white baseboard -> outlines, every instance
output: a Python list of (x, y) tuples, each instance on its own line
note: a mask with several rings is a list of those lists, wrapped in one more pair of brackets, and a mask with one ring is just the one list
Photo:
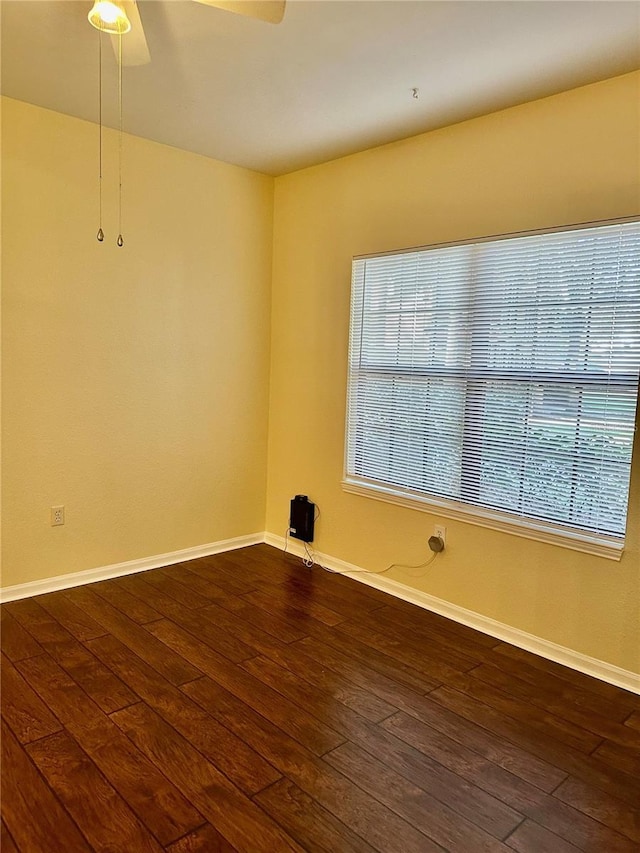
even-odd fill
[[(535, 654), (634, 693), (640, 694), (640, 675), (592, 657), (588, 656), (433, 596), (381, 575), (367, 572), (356, 566), (316, 551), (315, 555), (316, 561), (330, 569), (344, 574), (360, 582), (381, 590), (401, 599), (443, 616)], [(263, 541), (283, 551), (286, 543), (283, 537), (266, 533)], [(302, 557), (305, 550), (297, 541), (288, 539), (287, 551)]]
[(107, 579), (145, 571), (245, 547), (264, 542), (264, 532), (252, 534), (158, 555), (58, 576), (41, 580), (0, 588), (0, 603), (6, 602), (100, 581)]
[[(416, 605), (540, 656), (640, 695), (640, 675), (588, 656), (433, 596), (381, 575), (363, 571), (360, 567), (315, 551), (316, 561), (330, 569)], [(42, 580), (0, 588), (0, 604), (11, 601), (148, 570), (262, 543), (284, 550), (285, 538), (273, 534), (260, 532), (154, 556), (58, 576)], [(295, 540), (288, 539), (287, 551), (302, 558), (305, 549)]]

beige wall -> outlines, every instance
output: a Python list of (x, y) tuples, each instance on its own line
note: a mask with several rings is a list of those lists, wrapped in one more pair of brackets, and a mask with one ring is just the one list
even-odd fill
[[(124, 140), (124, 248), (116, 248), (116, 134), (105, 131), (104, 244), (96, 242), (98, 141), (96, 125), (3, 98), (3, 492), (4, 586), (168, 552), (263, 530), (265, 500), (273, 179), (134, 137)], [(60, 504), (66, 507), (66, 526), (51, 528), (48, 508)]]
[[(553, 97), (283, 177), (276, 180), (267, 530), (283, 536), (289, 499), (296, 493), (308, 493), (321, 509), (315, 545), (320, 552), (377, 571), (393, 562), (420, 563), (427, 557), (426, 541), (439, 517), (342, 492), (351, 256), (444, 241), (637, 214), (640, 210), (639, 128), (639, 75), (633, 74)], [(396, 568), (388, 576), (436, 596), (574, 650), (640, 673), (640, 448), (633, 474), (627, 550), (619, 563), (447, 519), (447, 550), (421, 579)]]

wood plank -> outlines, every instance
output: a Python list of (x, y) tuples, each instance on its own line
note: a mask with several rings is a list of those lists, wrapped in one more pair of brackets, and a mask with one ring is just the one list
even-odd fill
[(4, 721), (1, 726), (2, 767), (11, 769), (10, 773), (4, 772), (2, 778), (2, 794), (0, 804), (3, 819), (18, 849), (27, 853), (91, 853), (91, 849), (69, 816), (36, 769)]
[(321, 567), (316, 565), (309, 570), (301, 569), (301, 562), (299, 558), (290, 557), (292, 570), (296, 578), (304, 578), (308, 572), (309, 579), (319, 591), (325, 588), (336, 590), (339, 595), (350, 596), (365, 596), (373, 606), (391, 605), (397, 600), (388, 593), (360, 582), (354, 578), (342, 573), (328, 571)]
[[(276, 550), (273, 560), (269, 559), (272, 549), (268, 546), (261, 554), (257, 550), (262, 546), (251, 546), (246, 548), (225, 552), (224, 556), (225, 560), (224, 567), (226, 572), (232, 572), (234, 577), (239, 577), (260, 588), (265, 584), (279, 584), (287, 580), (295, 569), (296, 573), (302, 569), (307, 575), (309, 571), (303, 567), (299, 559), (294, 569), (283, 556), (282, 552)], [(217, 558), (210, 558), (211, 563), (215, 561), (216, 568), (218, 568)]]
[(168, 853), (241, 853), (226, 840), (211, 824), (207, 823), (198, 829), (170, 845), (166, 849)]
[[(585, 839), (585, 844), (596, 839), (602, 845), (601, 849), (609, 849), (612, 836), (608, 835), (606, 827), (585, 814), (581, 813), (503, 768), (492, 763), (464, 745), (455, 743), (428, 726), (405, 714), (401, 713), (383, 722), (384, 727), (414, 747), (499, 799), (546, 828), (572, 842), (578, 839)], [(631, 800), (635, 799), (634, 792), (627, 792)]]
[(129, 593), (123, 588), (107, 580), (91, 585), (91, 590), (104, 599), (110, 604), (138, 624), (144, 624), (162, 618), (163, 614), (159, 612), (142, 599)]
[(632, 710), (640, 710), (640, 696), (629, 692), (608, 683), (592, 677), (580, 672), (507, 643), (499, 643), (494, 650), (496, 654), (517, 662), (521, 662), (542, 672), (558, 678), (570, 685), (608, 699), (625, 707), (628, 712)]
[(0, 850), (4, 853), (19, 853), (14, 841), (3, 819), (0, 823)]
[(613, 767), (618, 769), (640, 780), (640, 751), (636, 748), (626, 747), (622, 747), (617, 744), (610, 741), (605, 741), (602, 745), (593, 752), (593, 756), (600, 759)]
[(32, 598), (11, 604), (12, 611), (15, 617), (39, 642), (43, 648), (99, 706), (106, 714), (137, 701), (137, 697), (107, 668), (103, 665), (44, 609)]
[(546, 831), (584, 850), (605, 851), (609, 853), (634, 853), (638, 849), (636, 844), (620, 834), (603, 825), (598, 821), (557, 800), (552, 796), (545, 798), (537, 809), (531, 809), (530, 818)]
[(441, 848), (407, 822), (349, 781), (323, 761), (315, 757), (298, 742), (211, 679), (205, 678), (183, 686), (183, 690), (228, 727), (242, 737), (309, 796), (376, 849), (391, 853), (441, 853)]
[(227, 554), (220, 554), (213, 557), (206, 557), (189, 564), (189, 569), (206, 580), (210, 580), (217, 586), (229, 595), (242, 595), (251, 591), (255, 588), (255, 584), (243, 578), (243, 574), (230, 559)]
[(61, 732), (29, 745), (26, 750), (59, 799), (76, 823), (93, 849), (97, 851), (129, 850), (141, 853), (161, 853), (162, 849), (157, 842), (69, 734)]
[[(250, 619), (245, 619), (239, 610), (232, 612), (216, 604), (212, 604), (199, 611), (214, 624), (219, 632), (231, 634), (252, 650), (253, 654), (260, 654), (267, 655), (273, 652), (277, 653), (285, 648), (286, 644), (282, 639), (274, 637), (272, 633), (266, 632)], [(300, 638), (296, 635), (295, 640)]]
[[(472, 782), (505, 802), (514, 803), (519, 811), (524, 811), (531, 804), (537, 805), (541, 800), (542, 789), (513, 772), (509, 762), (498, 763), (498, 755), (489, 755), (487, 750), (482, 750), (482, 742), (476, 743), (464, 737), (456, 738), (457, 732), (453, 725), (448, 732), (438, 729), (427, 721), (421, 721), (403, 711), (382, 722), (382, 727), (419, 751), (467, 780)], [(547, 785), (550, 791), (567, 776), (561, 773), (556, 776), (556, 785)]]
[(542, 696), (542, 700), (556, 701), (562, 706), (581, 708), (613, 721), (621, 722), (629, 715), (629, 708), (625, 701), (616, 701), (611, 697), (602, 696), (571, 683), (555, 675), (533, 666), (522, 660), (515, 659), (494, 650), (493, 659), (487, 668), (480, 667), (470, 673), (487, 680), (495, 676), (495, 669), (499, 672), (502, 683), (520, 691), (516, 694), (523, 698), (527, 690), (531, 696)]
[(286, 592), (307, 598), (310, 596), (327, 603), (328, 608), (346, 616), (352, 616), (378, 608), (388, 601), (389, 597), (377, 590), (362, 585), (353, 580), (327, 571), (316, 565), (310, 569), (302, 564), (300, 559), (285, 555), (269, 546), (254, 546), (249, 549), (227, 554), (228, 559), (236, 564), (243, 577), (250, 581), (260, 590), (274, 592), (278, 586), (282, 587), (279, 593)]
[[(449, 680), (448, 687), (453, 688), (509, 717), (517, 722), (521, 729), (525, 726), (532, 731), (538, 731), (548, 738), (552, 738), (559, 742), (582, 752), (589, 754), (602, 743), (603, 737), (593, 733), (572, 722), (548, 712), (542, 708), (529, 702), (518, 699), (491, 685), (465, 674), (459, 674)], [(434, 690), (434, 698), (440, 695)]]
[[(93, 592), (87, 587), (78, 587), (67, 592), (71, 599), (80, 606), (106, 629), (103, 633), (111, 633), (157, 670), (163, 676), (173, 684), (178, 685), (198, 677), (201, 673), (149, 634), (145, 628), (138, 625)], [(150, 627), (158, 623), (151, 622)]]
[(304, 592), (311, 588), (316, 596), (333, 611), (348, 618), (359, 618), (365, 614), (378, 613), (383, 606), (380, 600), (371, 598), (362, 592), (364, 588), (355, 581), (351, 580), (351, 585), (346, 585), (339, 589), (333, 580), (326, 581), (322, 579), (319, 573), (313, 570), (307, 575), (297, 571), (291, 574), (282, 585), (285, 590), (292, 589)]
[(270, 587), (267, 591), (265, 588), (247, 593), (242, 598), (275, 613), (279, 603), (290, 616), (296, 616), (298, 620), (305, 624), (310, 620), (329, 627), (333, 627), (345, 621), (346, 617), (333, 611), (318, 602), (317, 597), (312, 590), (304, 591), (292, 586)]
[(240, 597), (228, 597), (223, 601), (218, 602), (220, 606), (239, 616), (243, 619), (255, 625), (263, 631), (287, 644), (306, 637), (307, 633), (288, 621), (273, 615), (251, 604)]
[[(432, 695), (450, 709), (486, 728), (487, 732), (509, 737), (516, 743), (527, 746), (532, 755), (538, 756), (589, 784), (606, 791), (619, 793), (624, 791), (623, 798), (633, 792), (640, 791), (640, 777), (609, 768), (591, 757), (585, 756), (567, 746), (559, 745), (552, 738), (545, 738), (520, 726), (517, 722), (509, 720), (489, 707), (473, 701), (463, 694), (448, 688), (439, 688)], [(621, 836), (608, 835), (609, 831), (603, 827), (607, 836), (608, 851), (630, 849)]]
[(292, 703), (254, 677), (215, 653), (212, 648), (204, 644), (178, 626), (167, 621), (153, 623), (150, 627), (154, 634), (171, 648), (258, 712), (289, 733), (316, 755), (321, 755), (343, 742), (343, 738), (328, 726), (320, 722), (305, 710)]
[(434, 729), (447, 735), (454, 740), (467, 745), (496, 764), (507, 769), (512, 773), (544, 790), (551, 791), (567, 776), (566, 772), (541, 758), (536, 754), (496, 732), (489, 733), (472, 715), (467, 716), (457, 713), (448, 706), (442, 705), (430, 698), (424, 697), (421, 701), (413, 703), (404, 710)]
[[(640, 749), (640, 732), (629, 731), (628, 727), (611, 718), (611, 709), (612, 703), (599, 697), (586, 697), (577, 695), (575, 702), (567, 701), (567, 697), (539, 684), (532, 685), (493, 666), (484, 664), (469, 672), (471, 677), (500, 690), (524, 702), (543, 709), (592, 733), (624, 746)], [(597, 704), (606, 709), (604, 714), (595, 708)]]
[(462, 717), (479, 725), (488, 731), (510, 740), (532, 753), (541, 757), (545, 757), (554, 765), (559, 758), (562, 766), (566, 757), (579, 755), (578, 751), (550, 736), (546, 737), (538, 728), (531, 728), (528, 724), (508, 715), (483, 701), (479, 700), (465, 692), (445, 686), (441, 686), (429, 694), (430, 699)]
[(406, 625), (399, 624), (394, 620), (379, 616), (379, 610), (372, 613), (363, 613), (350, 621), (373, 634), (381, 634), (394, 648), (409, 652), (407, 662), (421, 671), (419, 665), (425, 657), (434, 657), (441, 663), (445, 664), (462, 673), (470, 671), (492, 655), (491, 650), (476, 646), (468, 651), (458, 643), (454, 646), (443, 637), (441, 632), (423, 630), (421, 634), (417, 631), (407, 631)]
[(3, 612), (7, 612), (32, 636), (39, 642), (43, 651), (48, 644), (55, 642), (64, 642), (74, 637), (47, 611), (38, 603), (38, 596), (15, 601), (2, 605)]
[(163, 617), (171, 618), (175, 615), (180, 615), (184, 608), (176, 601), (148, 584), (145, 584), (140, 574), (135, 574), (115, 579), (114, 583), (119, 589), (124, 591), (141, 602), (146, 603), (150, 606)]
[(340, 851), (340, 853), (374, 853), (374, 848), (288, 779), (282, 779), (255, 797), (255, 801), (294, 837), (303, 848), (310, 853), (319, 853), (326, 851)]
[(466, 853), (470, 850), (497, 853), (507, 850), (504, 844), (440, 801), (431, 796), (354, 744), (346, 743), (324, 756), (324, 760), (351, 780), (446, 849), (452, 853)]
[(462, 775), (421, 752), (381, 727), (364, 724), (352, 736), (352, 743), (363, 749), (389, 769), (401, 775), (408, 781), (496, 838), (503, 838), (523, 820), (522, 814), (476, 783), (472, 774)]
[(75, 638), (80, 641), (92, 639), (103, 635), (107, 632), (104, 627), (95, 620), (84, 610), (76, 605), (69, 597), (75, 593), (65, 590), (58, 592), (50, 593), (45, 595), (37, 596), (36, 601), (46, 610)]
[(8, 724), (19, 742), (24, 744), (62, 730), (61, 724), (37, 695), (29, 686), (9, 660), (3, 656), (1, 670), (1, 690), (2, 716)]
[(1, 620), (0, 625), (0, 649), (10, 661), (14, 662), (37, 655), (42, 654), (43, 649), (36, 641), (10, 614), (4, 604), (0, 609)]
[(256, 649), (242, 640), (236, 633), (230, 633), (206, 615), (206, 608), (196, 612), (183, 610), (171, 618), (174, 622), (210, 647), (217, 653), (235, 664), (254, 656), (258, 653)]
[(640, 800), (637, 808), (633, 808), (607, 793), (596, 789), (570, 776), (554, 793), (555, 797), (596, 819), (601, 823), (623, 834), (640, 845)]
[(280, 774), (254, 751), (193, 702), (182, 692), (160, 677), (157, 673), (114, 637), (106, 637), (91, 642), (90, 647), (106, 663), (155, 711), (186, 738), (223, 772), (245, 793), (252, 795), (280, 778)]
[(276, 654), (271, 653), (270, 658), (281, 666), (290, 670), (319, 688), (334, 699), (372, 722), (378, 722), (397, 712), (397, 708), (354, 682), (337, 674), (301, 651), (299, 647), (287, 646)]
[(314, 634), (316, 629), (326, 628), (326, 624), (299, 605), (297, 600), (288, 596), (284, 587), (266, 586), (258, 590), (254, 590), (241, 596), (242, 600), (270, 614), (286, 621), (293, 627), (303, 632), (305, 636)]
[(496, 837), (503, 837), (522, 821), (522, 816), (483, 791), (465, 782), (458, 776), (426, 758), (391, 735), (370, 724), (351, 709), (331, 705), (331, 698), (293, 673), (264, 658), (256, 658), (242, 664), (245, 669), (288, 698), (321, 718), (330, 717), (334, 729), (346, 738), (362, 747), (372, 755), (383, 758), (388, 773), (392, 768), (446, 806), (451, 802), (460, 815), (468, 818)]
[(211, 602), (223, 603), (230, 598), (236, 598), (218, 586), (212, 581), (197, 574), (190, 569), (190, 565), (199, 561), (188, 561), (172, 566), (165, 567), (161, 570), (163, 575), (186, 586)]
[(455, 622), (410, 602), (395, 597), (387, 593), (382, 593), (385, 597), (383, 603), (373, 611), (355, 612), (353, 618), (359, 621), (364, 615), (368, 619), (375, 618), (377, 626), (384, 626), (385, 631), (404, 631), (405, 640), (413, 639), (419, 642), (426, 640), (441, 643), (451, 651), (459, 652), (474, 658), (478, 655), (490, 654), (498, 640), (460, 623)]
[(168, 772), (201, 812), (232, 845), (241, 850), (300, 851), (298, 845), (265, 813), (238, 789), (179, 734), (146, 705), (142, 703), (114, 713), (111, 718), (142, 751), (164, 772)]
[(46, 649), (51, 656), (96, 703), (104, 713), (108, 714), (114, 711), (132, 704), (137, 701), (137, 696), (106, 666), (98, 661), (94, 655), (84, 647), (73, 641), (65, 644), (54, 644)]
[[(503, 739), (490, 735), (479, 726), (450, 712), (429, 698), (398, 687), (394, 693), (393, 682), (389, 678), (385, 681), (379, 676), (375, 680), (367, 673), (367, 682), (372, 692), (394, 701), (396, 706), (417, 719), (421, 720), (430, 728), (447, 736), (455, 742), (470, 746), (473, 750), (499, 766), (547, 791), (551, 791), (566, 778), (567, 774)], [(326, 645), (319, 644), (314, 640), (302, 640), (298, 645), (324, 665), (336, 671), (349, 671), (349, 677), (358, 678), (358, 671), (353, 669), (353, 663), (346, 654)], [(352, 670), (345, 670), (351, 664)]]
[(238, 558), (247, 554), (251, 556), (253, 563), (258, 569), (262, 566), (268, 566), (268, 578), (261, 578), (260, 588), (266, 579), (286, 586), (293, 582), (311, 587), (322, 597), (325, 590), (331, 590), (342, 599), (361, 600), (363, 604), (363, 611), (381, 606), (394, 600), (390, 595), (372, 587), (360, 583), (346, 575), (329, 571), (316, 564), (310, 568), (304, 566), (300, 558), (265, 544), (261, 544), (235, 553)]
[(242, 667), (259, 681), (296, 705), (306, 710), (320, 721), (327, 718), (331, 720), (332, 728), (341, 736), (341, 740), (357, 737), (366, 724), (366, 720), (350, 708), (336, 701), (323, 690), (299, 677), (291, 670), (281, 667), (273, 661), (263, 657), (258, 657), (243, 663)]
[(419, 687), (415, 689), (405, 686), (404, 679), (397, 680), (393, 676), (393, 668), (384, 673), (370, 666), (367, 657), (363, 658), (357, 654), (358, 650), (351, 646), (340, 649), (314, 638), (307, 638), (290, 646), (292, 650), (299, 651), (307, 658), (312, 659), (322, 670), (327, 670), (337, 676), (341, 676), (366, 690), (386, 703), (395, 707), (403, 707), (403, 703), (410, 704), (421, 699), (426, 685), (435, 690), (437, 684), (420, 680)]
[[(158, 612), (190, 631), (209, 644), (218, 652), (234, 662), (243, 660), (256, 654), (255, 649), (243, 642), (237, 637), (217, 628), (214, 623), (204, 615), (202, 607), (195, 611), (188, 609), (164, 592), (159, 586), (146, 584), (140, 576), (119, 579), (118, 583), (131, 594), (149, 601)], [(205, 605), (211, 604), (207, 599)]]
[(138, 576), (143, 583), (152, 587), (162, 594), (169, 597), (188, 610), (201, 608), (210, 603), (211, 600), (201, 595), (193, 589), (174, 580), (161, 570), (154, 570), (141, 573)]
[(253, 629), (241, 620), (237, 620), (227, 611), (215, 605), (210, 606), (197, 611), (184, 611), (178, 616), (172, 616), (173, 621), (205, 643), (218, 653), (233, 662), (237, 663), (255, 656), (259, 650), (248, 641), (252, 640), (262, 648), (273, 648), (278, 642), (264, 633), (262, 642), (257, 636), (258, 632)]
[(491, 652), (500, 641), (489, 635), (407, 601), (390, 596), (385, 605), (375, 612), (383, 623), (391, 619), (396, 625), (405, 626), (410, 629), (411, 634), (424, 637), (434, 636), (445, 642), (453, 644), (455, 648), (469, 649), (472, 656), (480, 651)]
[(527, 819), (506, 841), (507, 845), (520, 853), (578, 853), (581, 849)]
[(202, 824), (203, 819), (177, 788), (146, 759), (99, 708), (50, 657), (43, 655), (19, 662), (18, 668), (28, 682), (52, 710), (117, 791), (162, 844), (167, 844)]
[[(463, 671), (440, 661), (437, 656), (431, 657), (423, 651), (421, 652), (381, 632), (373, 630), (354, 622), (347, 622), (338, 626), (336, 630), (344, 634), (348, 641), (354, 639), (376, 651), (385, 654), (390, 658), (409, 667), (426, 678), (446, 683)], [(470, 666), (475, 664), (471, 661)]]
[(640, 711), (632, 711), (630, 715), (624, 720), (624, 724), (640, 732)]
[(411, 667), (351, 638), (345, 643), (344, 638), (325, 625), (288, 606), (285, 601), (278, 598), (266, 596), (256, 592), (244, 597), (263, 609), (277, 613), (280, 618), (285, 618), (300, 626), (310, 637), (297, 642), (303, 644), (312, 640), (334, 648), (339, 655), (347, 646), (351, 660), (356, 660), (359, 666), (363, 664), (382, 675), (386, 676), (396, 683), (410, 687), (421, 694), (433, 689), (442, 682), (433, 680), (418, 672)]
[[(466, 780), (478, 786), (523, 814), (530, 814), (532, 809), (537, 809), (547, 796), (541, 788), (511, 771), (509, 762), (498, 763), (495, 755), (491, 757), (476, 750), (476, 746), (483, 747), (464, 737), (457, 739), (455, 730), (446, 733), (405, 713), (401, 712), (383, 722), (382, 726), (397, 737)], [(516, 765), (513, 769), (521, 769)]]
[[(404, 662), (352, 637), (347, 640), (335, 631), (323, 629), (319, 630), (314, 627), (310, 638), (316, 640), (340, 653), (347, 648), (350, 657), (389, 678), (394, 682), (398, 682), (421, 694), (427, 693), (442, 683), (442, 678), (425, 675)], [(298, 641), (301, 646), (306, 646), (307, 640)]]

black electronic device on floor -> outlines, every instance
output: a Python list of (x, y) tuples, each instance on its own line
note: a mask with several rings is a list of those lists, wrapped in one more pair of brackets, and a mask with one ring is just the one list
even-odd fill
[(297, 495), (290, 501), (290, 511), (289, 532), (292, 537), (299, 539), (305, 542), (312, 542), (314, 534), (315, 504), (309, 501), (307, 495)]

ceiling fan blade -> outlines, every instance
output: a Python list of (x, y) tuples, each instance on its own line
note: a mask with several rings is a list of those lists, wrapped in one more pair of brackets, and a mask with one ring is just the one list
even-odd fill
[[(124, 66), (137, 66), (149, 63), (151, 59), (140, 15), (135, 0), (119, 0), (119, 4), (125, 12), (131, 24), (131, 30), (122, 36), (122, 60)], [(117, 60), (119, 48), (119, 36), (112, 34), (111, 39), (112, 46)]]
[(195, 0), (206, 5), (214, 6), (222, 9), (228, 11), (259, 19), (274, 24), (280, 23), (284, 15), (285, 7), (285, 0)]

